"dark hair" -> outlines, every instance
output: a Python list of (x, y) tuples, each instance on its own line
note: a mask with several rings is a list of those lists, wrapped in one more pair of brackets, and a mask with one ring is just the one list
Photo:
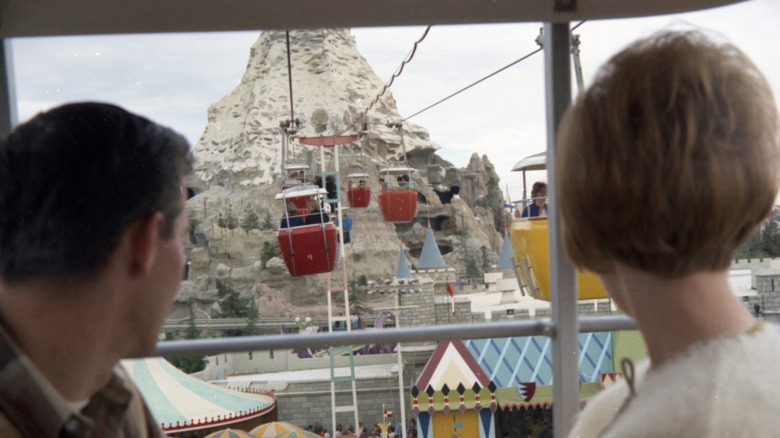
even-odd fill
[(546, 190), (548, 185), (544, 182), (538, 181), (540, 182), (535, 182), (532, 187), (531, 197), (535, 198), (539, 196), (537, 195), (543, 190), (547, 191)]
[(85, 278), (99, 270), (119, 243), (121, 236), (133, 222), (159, 211), (166, 219), (161, 232), (163, 239), (172, 237), (173, 222), (183, 207), (179, 201), (184, 177), (191, 169), (188, 143), (183, 137), (142, 117), (134, 115), (116, 106), (96, 103), (78, 103), (65, 105), (40, 114), (14, 129), (0, 146), (0, 275), (5, 281), (16, 282), (38, 277), (63, 278)]

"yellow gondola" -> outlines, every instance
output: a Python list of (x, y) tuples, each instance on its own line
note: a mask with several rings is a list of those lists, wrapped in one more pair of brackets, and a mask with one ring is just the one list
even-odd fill
[[(548, 234), (548, 221), (546, 217), (536, 217), (532, 218), (516, 218), (513, 222), (510, 229), (510, 238), (514, 254), (516, 271), (519, 280), (525, 289), (534, 297), (541, 300), (550, 301), (550, 280)], [(610, 298), (607, 294), (596, 275), (590, 272), (577, 271), (577, 278), (578, 300), (605, 298)], [(527, 157), (520, 161), (511, 170), (523, 172), (524, 199), (526, 194), (526, 185), (525, 172), (533, 170), (546, 170), (546, 157), (545, 152)], [(519, 207), (520, 211), (526, 203), (525, 198)]]

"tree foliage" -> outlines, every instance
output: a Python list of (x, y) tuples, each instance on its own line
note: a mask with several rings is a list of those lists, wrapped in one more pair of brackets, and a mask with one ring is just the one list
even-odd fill
[(271, 212), (266, 211), (261, 228), (263, 230), (269, 230), (273, 229), (273, 219), (270, 213)]
[(770, 258), (780, 256), (780, 231), (776, 220), (772, 219), (767, 221), (753, 233), (746, 243), (736, 252), (735, 257), (738, 259), (761, 258)]
[(277, 246), (267, 241), (263, 243), (263, 247), (261, 253), (261, 261), (263, 269), (266, 269), (266, 265), (269, 260), (277, 255), (279, 250)]
[(244, 212), (244, 215), (241, 222), (241, 228), (248, 232), (248, 231), (253, 230), (260, 230), (260, 225), (259, 218), (252, 207), (250, 205), (246, 205)]
[[(204, 359), (205, 356), (199, 355), (195, 355), (193, 356), (179, 356), (167, 358), (171, 363), (185, 373), (189, 374), (203, 370), (205, 368)], [(195, 304), (192, 298), (189, 302), (190, 306), (188, 324), (183, 336), (186, 339), (197, 339), (201, 337), (200, 332), (195, 323)]]

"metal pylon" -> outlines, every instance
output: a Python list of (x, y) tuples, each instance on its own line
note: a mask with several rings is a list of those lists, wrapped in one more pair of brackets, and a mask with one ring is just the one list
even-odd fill
[[(332, 433), (336, 428), (336, 414), (340, 412), (354, 412), (354, 425), (358, 428), (359, 421), (353, 350), (349, 347), (330, 347), (330, 354), (331, 382), (330, 382), (332, 422)], [(343, 321), (347, 331), (351, 331), (351, 321), (346, 261), (344, 254), (344, 240), (343, 219), (341, 207), (342, 202), (336, 202), (339, 231), (339, 247), (338, 262), (341, 273), (341, 286), (332, 285), (332, 272), (327, 273), (327, 298), (328, 320), (328, 331), (333, 332), (334, 322)], [(336, 402), (336, 383), (350, 382), (351, 386), (352, 404), (338, 406)], [(335, 354), (345, 350), (349, 356), (349, 364), (350, 372), (348, 376), (335, 376)], [(333, 315), (332, 306), (333, 292), (343, 292), (344, 308), (344, 316), (338, 317)], [(340, 181), (339, 176), (339, 152), (338, 147), (334, 147), (335, 174), (336, 181)], [(324, 148), (320, 149), (322, 163), (324, 163)]]

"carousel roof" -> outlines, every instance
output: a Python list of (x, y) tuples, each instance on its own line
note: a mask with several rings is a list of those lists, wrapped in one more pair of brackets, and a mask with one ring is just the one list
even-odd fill
[(179, 432), (235, 423), (265, 414), (275, 407), (275, 398), (263, 394), (245, 393), (224, 389), (187, 375), (162, 358), (148, 358), (121, 361), (146, 400), (154, 416), (166, 432)]

